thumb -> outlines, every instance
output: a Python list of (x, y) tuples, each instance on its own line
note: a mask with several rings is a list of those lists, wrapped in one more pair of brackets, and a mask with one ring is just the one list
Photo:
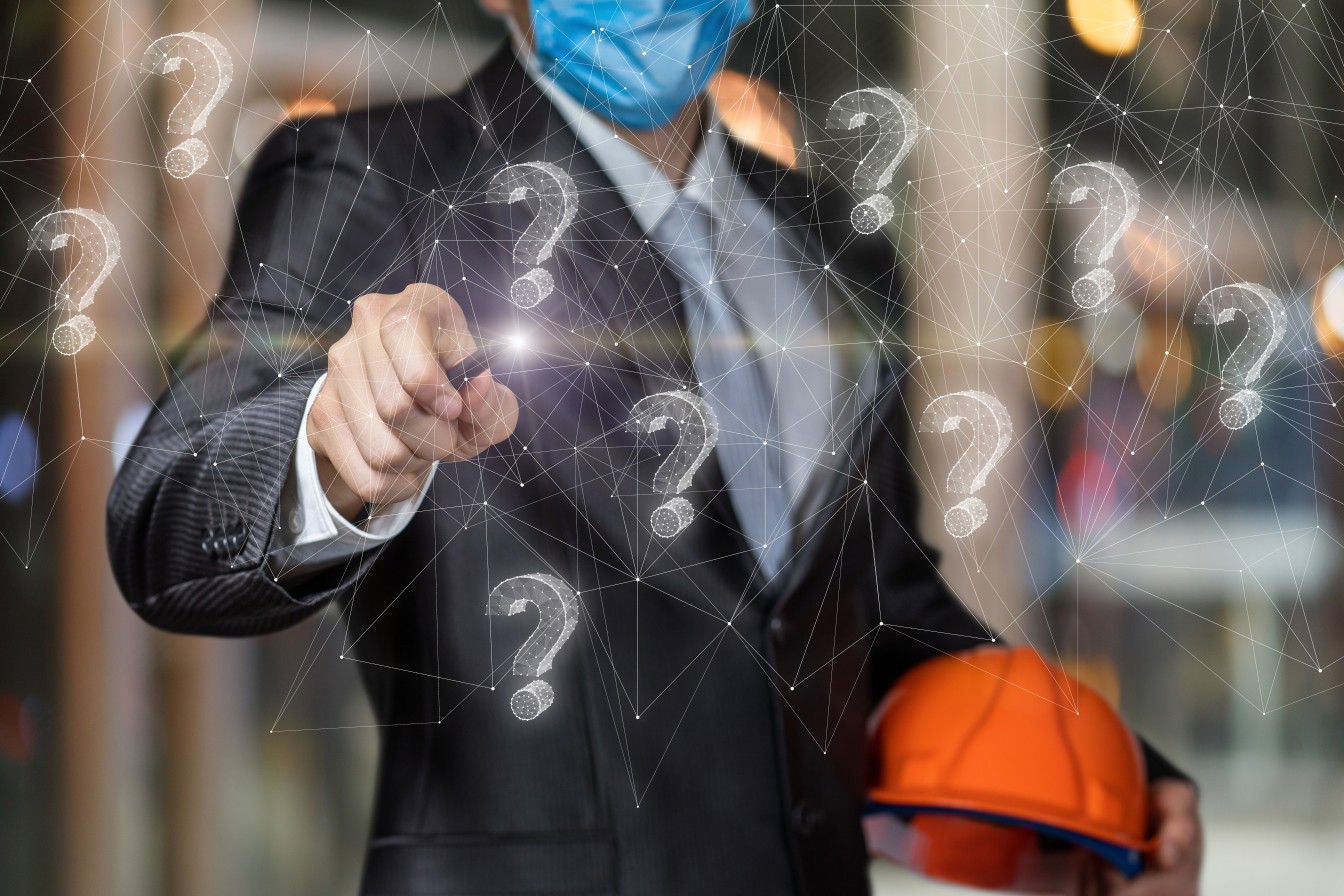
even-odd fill
[(1196, 811), (1196, 799), (1193, 788), (1189, 784), (1175, 782), (1154, 787), (1152, 795), (1152, 802), (1158, 843), (1156, 854), (1157, 863), (1160, 868), (1169, 869), (1179, 864), (1194, 847), (1199, 835)]
[(1190, 846), (1188, 841), (1167, 831), (1160, 835), (1160, 839), (1157, 858), (1159, 866), (1167, 870), (1177, 865)]

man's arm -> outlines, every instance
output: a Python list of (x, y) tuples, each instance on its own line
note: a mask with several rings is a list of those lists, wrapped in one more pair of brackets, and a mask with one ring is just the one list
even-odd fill
[(175, 631), (235, 635), (272, 631), (298, 621), (355, 584), (373, 558), (366, 552), (289, 588), (275, 581), (266, 564), (278, 528), (278, 505), (309, 395), (326, 365), (327, 348), (347, 329), (352, 301), (385, 285), (415, 280), (415, 258), (401, 217), (404, 204), (392, 180), (368, 168), (363, 138), (336, 118), (319, 118), (279, 129), (259, 153), (238, 206), (238, 223), (225, 282), (208, 315), (174, 363), (171, 380), (119, 472), (108, 503), (107, 532), (114, 571), (130, 605), (152, 624)]

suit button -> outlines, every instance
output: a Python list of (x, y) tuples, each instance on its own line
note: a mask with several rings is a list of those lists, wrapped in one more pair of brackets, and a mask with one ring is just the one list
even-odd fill
[(219, 560), (228, 558), (240, 554), (246, 545), (246, 531), (241, 523), (229, 530), (218, 530), (214, 528), (202, 529), (200, 546), (203, 553), (209, 558)]
[(773, 617), (769, 623), (769, 628), (772, 635), (776, 641), (782, 641), (786, 630), (786, 626), (782, 619), (778, 617)]
[(801, 801), (793, 806), (792, 821), (795, 829), (800, 836), (806, 837), (813, 833), (824, 818), (824, 813), (806, 801)]

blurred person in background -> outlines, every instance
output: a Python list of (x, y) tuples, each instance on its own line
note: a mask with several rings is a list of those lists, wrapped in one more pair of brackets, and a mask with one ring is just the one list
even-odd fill
[[(118, 476), (107, 511), (114, 571), (132, 608), (166, 631), (223, 636), (253, 636), (290, 626), (337, 602), (383, 735), (363, 893), (861, 894), (869, 891), (863, 831), (866, 717), (896, 679), (923, 660), (985, 642), (991, 635), (942, 584), (932, 552), (916, 537), (916, 486), (905, 455), (899, 373), (886, 357), (857, 352), (901, 299), (894, 254), (880, 235), (855, 244), (844, 193), (728, 136), (706, 91), (752, 7), (747, 0), (606, 2), (483, 0), (515, 37), (455, 95), (294, 122), (280, 128), (252, 162), (224, 284)], [(492, 691), (499, 661), (483, 622), (485, 598), (500, 580), (543, 569), (581, 591), (585, 617), (550, 678), (558, 705), (523, 724)], [(624, 424), (638, 399), (695, 381), (720, 422), (720, 444), (695, 477), (699, 515), (671, 542), (650, 537), (647, 497), (615, 496), (605, 470), (653, 469)], [(552, 264), (556, 291), (525, 316), (509, 301), (518, 231), (505, 204), (472, 203), (505, 166), (539, 160), (559, 166), (574, 180), (580, 210)], [(1195, 894), (1203, 849), (1193, 785), (1146, 745), (1157, 847), (1149, 870), (1130, 882), (1096, 868), (1075, 883), (1079, 893)], [(763, 666), (800, 668), (815, 629), (844, 650), (786, 692)], [(651, 682), (670, 711), (622, 719), (625, 681)], [(536, 331), (526, 352), (489, 350), (522, 322)], [(657, 771), (633, 789), (632, 759), (651, 756)], [(769, 340), (790, 346), (791, 362), (757, 349)], [(836, 279), (866, 286), (857, 298), (835, 295)], [(600, 464), (586, 448), (611, 445)]]

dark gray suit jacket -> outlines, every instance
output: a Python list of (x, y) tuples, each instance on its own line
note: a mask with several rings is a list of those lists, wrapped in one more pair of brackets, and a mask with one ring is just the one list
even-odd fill
[[(833, 479), (823, 507), (806, 529), (784, 582), (760, 580), (711, 455), (687, 495), (701, 512), (689, 529), (668, 542), (649, 533), (652, 476), (676, 434), (662, 434), (657, 451), (624, 430), (630, 407), (644, 395), (693, 382), (680, 319), (680, 287), (613, 187), (506, 50), (454, 96), (308, 120), (279, 129), (255, 160), (241, 202), (227, 277), (207, 320), (175, 361), (173, 378), (120, 472), (108, 508), (108, 536), (114, 568), (130, 605), (151, 624), (173, 631), (217, 635), (264, 634), (298, 622), (334, 600), (343, 604), (351, 643), (383, 730), (379, 782), (363, 888), (366, 894), (864, 894), (869, 888), (859, 819), (865, 795), (865, 721), (880, 694), (904, 671), (926, 658), (984, 642), (988, 632), (948, 593), (916, 531), (916, 486), (906, 459), (898, 358), (889, 358), (874, 406), (852, 444), (853, 467)], [(499, 354), (492, 369), (518, 394), (522, 410), (515, 436), (471, 462), (441, 465), (421, 514), (389, 546), (291, 585), (273, 581), (266, 562), (303, 407), (330, 345), (347, 327), (350, 301), (370, 291), (394, 292), (417, 280), (447, 288), (485, 339), (524, 329), (532, 336), (529, 352)], [(902, 312), (896, 261), (882, 236), (857, 240), (848, 224), (849, 197), (736, 148), (740, 170), (813, 257), (829, 261), (854, 295), (849, 323), (857, 340), (892, 330)], [(551, 262), (557, 292), (527, 313), (509, 303), (513, 244), (530, 213), (484, 200), (488, 180), (504, 165), (540, 159), (566, 167), (580, 189), (580, 212)], [(524, 680), (510, 674), (511, 654), (533, 629), (535, 617), (487, 617), (486, 596), (501, 579), (529, 572), (555, 573), (580, 591), (584, 619), (548, 674), (557, 704), (530, 724), (512, 717), (507, 698)], [(1172, 773), (1153, 753), (1154, 773)]]

